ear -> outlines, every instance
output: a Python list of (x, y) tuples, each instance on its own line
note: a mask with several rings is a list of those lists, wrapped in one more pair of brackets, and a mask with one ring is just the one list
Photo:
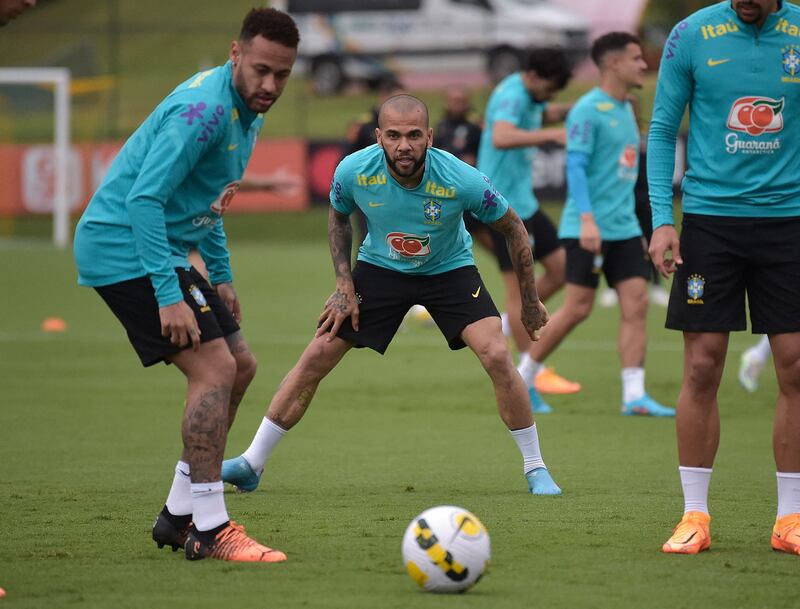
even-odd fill
[(236, 67), (239, 61), (241, 54), (241, 48), (239, 42), (235, 40), (236, 41), (232, 41), (230, 51), (229, 57), (234, 67)]
[(383, 146), (381, 138), (381, 132), (380, 128), (376, 128), (375, 131), (376, 143), (378, 143), (383, 149)]
[(427, 148), (431, 148), (433, 145), (433, 129), (429, 127), (428, 129), (427, 140)]

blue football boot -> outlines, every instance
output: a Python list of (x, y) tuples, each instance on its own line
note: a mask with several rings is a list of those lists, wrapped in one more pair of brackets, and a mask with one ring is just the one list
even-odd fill
[(535, 414), (546, 414), (551, 413), (553, 409), (546, 403), (544, 401), (539, 392), (533, 387), (528, 387), (528, 393), (531, 405), (531, 412)]
[(621, 412), (624, 416), (641, 416), (664, 417), (675, 417), (675, 409), (661, 405), (646, 394), (642, 398), (626, 402), (622, 405)]
[(558, 495), (562, 494), (560, 487), (554, 481), (546, 468), (542, 467), (530, 471), (525, 476), (528, 483), (530, 493), (536, 495)]
[(236, 487), (239, 492), (250, 492), (255, 490), (258, 486), (261, 477), (261, 473), (256, 473), (248, 462), (242, 455), (235, 458), (223, 461), (222, 466), (222, 478), (223, 482), (228, 483)]

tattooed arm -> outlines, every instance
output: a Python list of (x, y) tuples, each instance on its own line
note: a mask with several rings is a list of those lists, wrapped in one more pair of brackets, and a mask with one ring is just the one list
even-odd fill
[(336, 290), (328, 299), (319, 319), (320, 324), (316, 333), (317, 338), (329, 330), (328, 341), (332, 340), (337, 333), (344, 320), (350, 317), (353, 328), (357, 331), (358, 327), (359, 310), (352, 277), (350, 263), (352, 243), (352, 228), (348, 216), (337, 211), (331, 206), (329, 213), (328, 228), (329, 244), (336, 277)]
[(490, 226), (505, 236), (514, 271), (518, 280), (522, 306), (521, 310), (523, 326), (533, 340), (538, 340), (538, 331), (548, 322), (548, 314), (544, 305), (539, 299), (535, 283), (534, 264), (528, 233), (520, 218), (513, 209), (509, 208), (506, 214)]

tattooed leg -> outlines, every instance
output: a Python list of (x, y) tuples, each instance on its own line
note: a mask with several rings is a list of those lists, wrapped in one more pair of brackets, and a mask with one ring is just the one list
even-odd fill
[(221, 480), (220, 469), (226, 443), (228, 426), (228, 408), (237, 366), (225, 342), (221, 338), (200, 345), (197, 352), (187, 349), (175, 354), (169, 358), (186, 376), (188, 382), (187, 397), (182, 424), (182, 433), (184, 448), (183, 459), (191, 465), (191, 482), (212, 482)]
[(229, 408), (228, 411), (228, 429), (232, 426), (239, 406), (248, 387), (256, 374), (257, 364), (256, 360), (243, 337), (241, 331), (238, 331), (224, 338), (236, 363), (236, 373), (232, 388)]
[(294, 426), (304, 415), (320, 382), (339, 362), (351, 347), (351, 343), (337, 337), (330, 342), (324, 337), (314, 338), (307, 347), (294, 367), (286, 376), (281, 383), (271, 402), (266, 415), (273, 423), (287, 430)]

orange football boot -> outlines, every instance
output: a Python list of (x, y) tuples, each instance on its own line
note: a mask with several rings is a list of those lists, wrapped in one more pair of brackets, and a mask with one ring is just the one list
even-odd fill
[(572, 394), (581, 391), (581, 386), (579, 383), (570, 381), (556, 374), (554, 368), (546, 367), (534, 378), (534, 386), (538, 392), (548, 394)]
[(662, 547), (662, 552), (668, 553), (695, 554), (710, 548), (711, 540), (709, 527), (711, 518), (707, 513), (696, 511), (689, 511), (684, 514), (681, 520), (674, 530), (672, 535)]
[(771, 545), (774, 550), (800, 555), (800, 513), (792, 513), (776, 520), (771, 537)]
[(195, 530), (190, 531), (186, 540), (185, 547), (186, 559), (191, 560), (199, 560), (209, 557), (223, 560), (239, 562), (280, 562), (286, 560), (286, 555), (282, 552), (264, 546), (247, 536), (244, 527), (230, 520), (228, 525), (218, 533), (211, 544), (207, 544), (199, 539)]

